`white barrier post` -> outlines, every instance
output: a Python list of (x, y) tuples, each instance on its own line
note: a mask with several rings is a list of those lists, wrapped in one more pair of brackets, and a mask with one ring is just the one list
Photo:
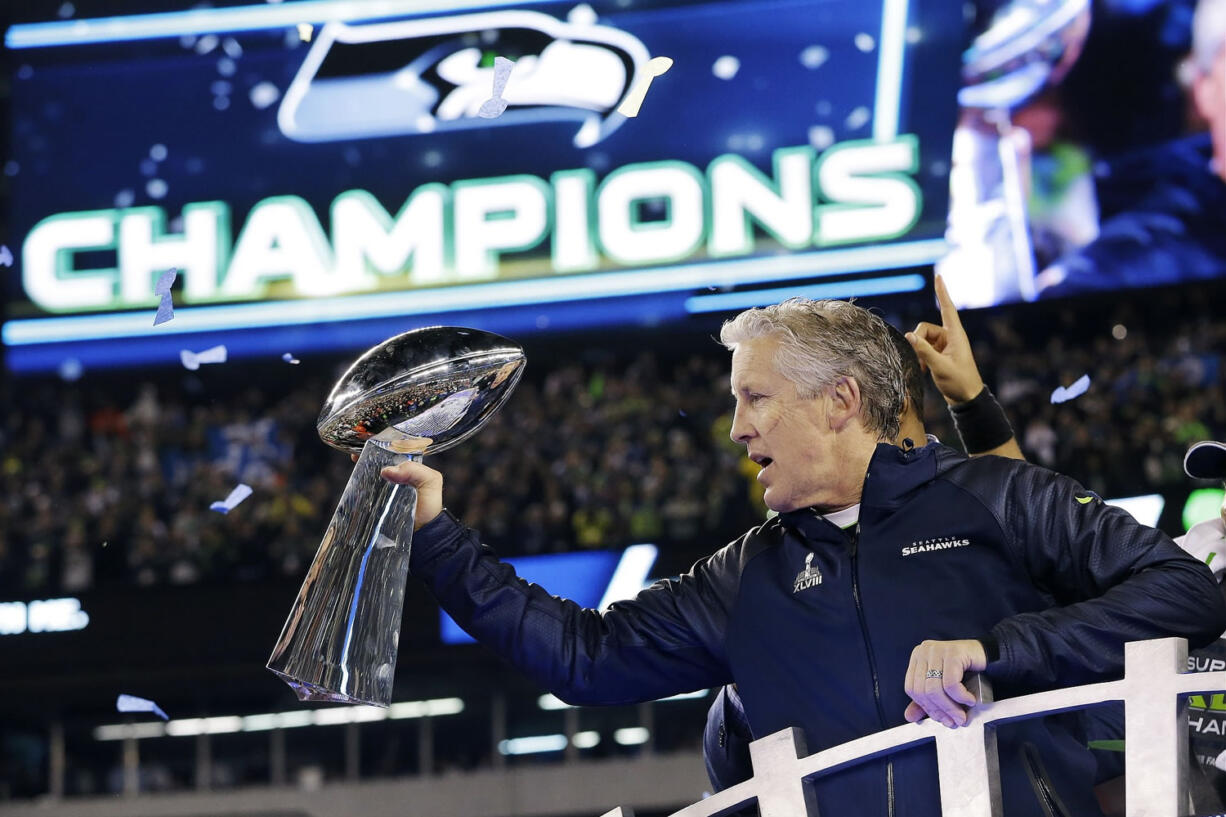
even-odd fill
[(1129, 643), (1125, 645), (1125, 726), (1126, 812), (1129, 817), (1174, 817), (1185, 812), (1188, 804), (1186, 786), (1188, 750), (1186, 696), (1179, 693), (1189, 679), (1180, 677), (1187, 665), (1187, 642), (1183, 639), (1173, 638)]

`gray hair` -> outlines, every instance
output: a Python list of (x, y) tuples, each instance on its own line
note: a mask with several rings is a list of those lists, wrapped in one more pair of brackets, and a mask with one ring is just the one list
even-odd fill
[(1226, 40), (1226, 0), (1199, 0), (1194, 14), (1193, 25), (1193, 42), (1192, 57), (1197, 69), (1202, 73), (1209, 73)]
[(797, 297), (775, 305), (747, 310), (724, 324), (720, 333), (720, 343), (733, 352), (740, 342), (768, 336), (777, 338), (779, 342), (775, 363), (777, 372), (796, 385), (798, 393), (804, 399), (812, 399), (844, 376), (854, 377), (859, 386), (862, 400), (861, 419), (867, 429), (890, 441), (898, 435), (906, 391), (902, 361), (886, 323), (878, 316), (848, 301), (806, 299)]

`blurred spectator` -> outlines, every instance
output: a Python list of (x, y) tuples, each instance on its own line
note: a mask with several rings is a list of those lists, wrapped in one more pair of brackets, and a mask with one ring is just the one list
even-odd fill
[[(318, 442), (312, 409), (329, 388), (331, 372), (302, 368), (288, 384), (250, 375), (226, 391), (224, 379), (204, 390), (192, 376), (160, 374), (155, 383), (22, 381), (0, 425), (0, 593), (46, 595), (102, 587), (278, 579), (296, 584), (306, 571), (352, 467), (349, 459)], [(452, 482), (466, 485), (454, 510), (508, 556), (654, 542), (682, 557), (698, 558), (713, 541), (729, 540), (763, 517), (756, 467), (727, 438), (730, 411), (725, 352), (714, 345), (627, 358), (606, 354), (594, 363), (553, 355), (548, 365), (531, 367), (509, 403), (480, 434), (438, 457)], [(1182, 441), (1226, 437), (1226, 398), (1222, 362), (1226, 328), (1202, 291), (1145, 292), (1112, 306), (1113, 313), (1087, 322), (1084, 304), (1032, 305), (1022, 321), (1015, 309), (966, 316), (972, 336), (992, 339), (975, 348), (982, 370), (1022, 434), (1022, 446), (1030, 459), (1074, 476), (1101, 495), (1126, 496), (1182, 486)], [(1071, 403), (1051, 405), (1050, 391), (1088, 373), (1091, 391)], [(256, 493), (227, 516), (208, 510), (242, 480)], [(945, 440), (957, 439), (944, 412), (929, 411), (929, 429)]]
[(1112, 163), (1111, 175), (1124, 179), (1133, 198), (1122, 212), (1104, 221), (1099, 238), (1040, 273), (1036, 281), (1044, 297), (1096, 290), (1117, 290), (1122, 287), (1152, 285), (1218, 277), (1226, 273), (1226, 0), (1199, 0), (1193, 22), (1193, 51), (1186, 64), (1192, 104), (1209, 132), (1140, 152)]

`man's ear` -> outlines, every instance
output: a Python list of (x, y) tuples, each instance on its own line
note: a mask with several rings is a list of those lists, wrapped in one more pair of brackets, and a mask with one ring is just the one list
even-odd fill
[(851, 376), (841, 376), (828, 388), (831, 399), (831, 407), (829, 417), (830, 429), (841, 432), (852, 420), (859, 418), (862, 406), (862, 398), (859, 386), (855, 378)]

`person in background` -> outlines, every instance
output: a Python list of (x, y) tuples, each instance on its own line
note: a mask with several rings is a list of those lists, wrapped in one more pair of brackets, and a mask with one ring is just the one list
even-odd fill
[[(1221, 811), (1226, 805), (1226, 696), (1216, 694), (1211, 696), (1192, 696), (1189, 707), (1189, 729), (1193, 754), (1197, 762), (1193, 780), (1192, 793), (1198, 814), (1210, 810)], [(1186, 534), (1174, 540), (1190, 554), (1207, 565), (1220, 585), (1226, 573), (1226, 497), (1218, 515), (1193, 525)], [(1191, 446), (1185, 455), (1184, 469), (1188, 476), (1197, 479), (1222, 481), (1226, 488), (1226, 441), (1202, 441)], [(1226, 632), (1206, 647), (1189, 653), (1188, 671), (1219, 671), (1226, 668)]]
[(1137, 286), (1150, 286), (1226, 276), (1226, 0), (1199, 0), (1193, 19), (1193, 48), (1187, 64), (1192, 105), (1209, 132), (1146, 151), (1119, 165), (1113, 175), (1138, 177), (1137, 185), (1144, 190), (1134, 205), (1103, 223), (1098, 238), (1044, 270), (1035, 279), (1041, 298)]

